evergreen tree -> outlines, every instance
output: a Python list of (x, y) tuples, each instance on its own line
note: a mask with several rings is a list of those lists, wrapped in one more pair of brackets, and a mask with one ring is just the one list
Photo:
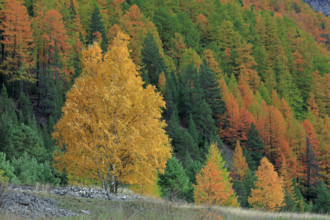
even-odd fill
[(252, 123), (247, 135), (248, 137), (244, 151), (244, 154), (246, 158), (247, 164), (248, 162), (249, 168), (253, 171), (255, 171), (260, 165), (260, 160), (262, 159), (263, 155), (264, 146), (262, 141), (260, 139), (259, 134), (257, 130), (255, 125)]
[(102, 20), (102, 16), (100, 12), (99, 8), (97, 4), (95, 4), (94, 7), (91, 17), (91, 19), (89, 29), (90, 30), (89, 34), (88, 43), (92, 45), (95, 40), (99, 40), (98, 38), (98, 34), (100, 35), (102, 39), (99, 39), (101, 40), (100, 45), (103, 51), (106, 51), (107, 49), (107, 39), (104, 24)]
[(210, 140), (211, 137), (215, 136), (216, 132), (216, 128), (215, 123), (212, 117), (212, 111), (210, 107), (205, 100), (203, 90), (201, 87), (200, 79), (199, 79), (196, 68), (192, 64), (188, 64), (188, 65), (184, 67), (181, 79), (180, 78), (181, 92), (180, 96), (181, 100), (181, 108), (180, 115), (187, 120), (187, 116), (191, 115), (195, 123), (196, 127), (200, 134), (203, 140), (204, 139)]
[(249, 207), (248, 201), (248, 197), (249, 197), (251, 193), (251, 189), (255, 188), (254, 183), (256, 180), (256, 178), (253, 172), (248, 168), (247, 167), (244, 178), (243, 180), (234, 180), (233, 184), (233, 188), (235, 191), (238, 197), (238, 202), (240, 203), (241, 207), (245, 207), (243, 208)]
[[(185, 172), (190, 181), (191, 184), (196, 184), (196, 175), (200, 170), (202, 168), (202, 164), (200, 161), (201, 157), (199, 157), (194, 160), (191, 157), (190, 153), (186, 151), (186, 155), (184, 159), (184, 166)], [(187, 193), (187, 201), (190, 202), (194, 202), (194, 189), (192, 186)]]
[(317, 188), (317, 197), (315, 200), (314, 212), (315, 211), (321, 213), (329, 213), (330, 211), (330, 193), (329, 189), (325, 186), (324, 181), (321, 181), (321, 182)]
[(195, 123), (190, 113), (189, 118), (188, 127), (188, 131), (191, 136), (195, 142), (195, 143), (199, 144), (199, 135), (195, 125)]
[(40, 100), (38, 104), (39, 110), (40, 113), (47, 116), (52, 116), (55, 120), (59, 119), (59, 118), (61, 114), (61, 107), (62, 107), (64, 103), (63, 96), (63, 88), (62, 90), (63, 81), (60, 79), (54, 80), (53, 78), (53, 74), (50, 70), (46, 70), (43, 74), (40, 75), (39, 84), (39, 94)]
[(198, 146), (195, 142), (191, 135), (181, 127), (178, 115), (176, 110), (175, 109), (171, 116), (171, 118), (168, 124), (168, 134), (172, 141), (173, 148), (175, 153), (177, 153), (178, 157), (182, 158), (185, 156), (185, 152), (191, 152), (197, 159), (199, 156), (199, 151)]
[(201, 86), (203, 90), (204, 94), (205, 100), (210, 107), (212, 111), (212, 115), (213, 119), (217, 122), (219, 122), (219, 115), (224, 113), (225, 111), (225, 105), (222, 99), (221, 90), (219, 86), (218, 80), (215, 72), (212, 71), (209, 66), (205, 59), (204, 59), (199, 71), (200, 77)]
[(292, 178), (292, 184), (294, 192), (296, 203), (295, 211), (301, 212), (305, 211), (306, 207), (305, 199), (304, 198), (300, 190), (297, 185), (297, 183), (295, 179), (296, 178)]
[(165, 172), (164, 174), (159, 174), (159, 178), (158, 183), (161, 188), (162, 196), (169, 199), (173, 201), (177, 199), (181, 199), (185, 198), (187, 193), (191, 187), (191, 182), (190, 184), (189, 179), (185, 173), (185, 172), (181, 163), (174, 157), (173, 157), (167, 162)]
[(167, 121), (170, 119), (171, 115), (174, 111), (174, 108), (176, 112), (177, 111), (177, 107), (178, 101), (179, 100), (177, 88), (178, 84), (176, 79), (177, 79), (175, 74), (170, 73), (166, 75), (166, 81), (164, 98), (166, 102), (166, 107), (165, 111), (166, 116), (165, 117)]
[(142, 53), (141, 51), (142, 57), (142, 61), (144, 65), (143, 68), (147, 73), (149, 77), (151, 84), (157, 86), (158, 82), (159, 75), (163, 72), (166, 73), (166, 68), (163, 60), (159, 52), (159, 50), (158, 46), (155, 41), (153, 36), (149, 31), (148, 33), (145, 39), (144, 38)]

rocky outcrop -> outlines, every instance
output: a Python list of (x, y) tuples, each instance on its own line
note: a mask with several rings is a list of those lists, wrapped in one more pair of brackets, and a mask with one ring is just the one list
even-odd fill
[(25, 218), (23, 219), (29, 218), (33, 219), (37, 218), (50, 219), (56, 217), (61, 217), (77, 215), (78, 214), (70, 210), (64, 209), (59, 207), (57, 201), (53, 199), (47, 198), (43, 198), (39, 196), (23, 192), (12, 192), (8, 191), (3, 194), (1, 203), (0, 208), (0, 212), (2, 215), (6, 215), (20, 217)]
[(32, 193), (44, 193), (57, 196), (68, 196), (84, 198), (97, 199), (101, 199), (119, 201), (131, 201), (140, 199), (144, 198), (138, 195), (112, 194), (104, 190), (95, 188), (79, 187), (59, 187), (49, 188), (46, 192), (33, 186), (28, 186), (12, 185), (7, 187), (8, 192), (9, 191), (23, 192)]
[[(55, 198), (59, 196), (83, 198), (94, 199), (99, 199), (119, 201), (131, 201), (144, 199), (145, 198), (138, 195), (126, 195), (122, 194), (116, 195), (112, 194), (101, 189), (81, 187), (69, 187), (41, 188), (34, 186), (9, 185), (0, 200), (0, 219), (2, 215), (6, 215), (28, 219), (51, 219), (57, 217), (63, 217), (68, 216), (90, 214), (90, 210), (81, 210), (77, 212), (61, 208), (60, 207), (55, 199), (46, 198), (47, 195), (53, 195)], [(41, 197), (38, 194), (46, 195)]]
[(324, 15), (329, 16), (330, 14), (330, 0), (305, 0), (305, 2), (306, 2), (316, 11), (321, 11)]

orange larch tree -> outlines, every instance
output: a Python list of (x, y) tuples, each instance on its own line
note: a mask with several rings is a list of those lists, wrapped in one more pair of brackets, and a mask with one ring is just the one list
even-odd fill
[(68, 43), (68, 38), (64, 24), (62, 15), (57, 11), (52, 9), (45, 13), (42, 10), (37, 18), (39, 22), (39, 27), (42, 35), (39, 55), (42, 67), (45, 72), (45, 69), (50, 68), (53, 73), (54, 79), (60, 76), (60, 72), (64, 72), (65, 76), (69, 77), (72, 72), (68, 66), (68, 53), (71, 49)]
[(261, 165), (259, 167), (256, 172), (257, 180), (255, 184), (256, 188), (251, 190), (251, 194), (248, 200), (249, 204), (255, 208), (263, 210), (272, 211), (276, 211), (280, 209), (283, 205), (284, 196), (283, 187), (283, 180), (278, 175), (273, 166), (265, 156), (261, 161)]
[(232, 179), (241, 181), (244, 179), (246, 172), (246, 170), (248, 167), (245, 156), (243, 155), (241, 146), (239, 141), (237, 141), (233, 157), (232, 165), (231, 170), (231, 175)]
[(233, 93), (229, 93), (228, 98), (224, 94), (224, 99), (226, 106), (227, 111), (226, 112), (226, 119), (227, 123), (223, 126), (221, 134), (223, 135), (222, 137), (224, 138), (226, 142), (232, 145), (240, 138), (241, 119), (240, 116), (239, 107), (235, 98), (232, 94)]
[(194, 187), (194, 197), (197, 204), (219, 205), (226, 206), (238, 206), (237, 197), (234, 191), (230, 182), (230, 178), (229, 173), (224, 166), (226, 161), (223, 161), (221, 154), (218, 149), (215, 145), (211, 145), (210, 147), (205, 166), (202, 168), (201, 172), (197, 174), (196, 179), (197, 184)]
[(319, 181), (319, 174), (320, 164), (319, 159), (320, 153), (318, 148), (319, 148), (320, 141), (318, 139), (314, 131), (313, 127), (307, 119), (303, 121), (303, 125), (306, 133), (306, 154), (304, 162), (305, 164), (305, 176), (306, 184), (309, 186), (313, 185)]
[(20, 81), (20, 93), (24, 92), (23, 91), (23, 81), (28, 81), (33, 82), (35, 77), (30, 70), (33, 61), (32, 57), (33, 43), (33, 38), (31, 28), (31, 23), (26, 8), (21, 1), (15, 0), (7, 0), (5, 4), (5, 9), (2, 16), (3, 20), (0, 24), (0, 28), (3, 32), (3, 39), (1, 42), (4, 46), (4, 53), (3, 62), (1, 65), (3, 74), (8, 75), (9, 81)]

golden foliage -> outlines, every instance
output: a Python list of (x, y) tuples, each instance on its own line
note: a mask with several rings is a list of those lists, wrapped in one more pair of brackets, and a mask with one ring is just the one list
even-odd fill
[(155, 87), (149, 86), (144, 89), (142, 80), (138, 73), (135, 65), (129, 57), (127, 46), (129, 37), (119, 32), (108, 52), (104, 56), (98, 44), (93, 45), (83, 52), (83, 62), (84, 66), (82, 74), (76, 81), (72, 89), (68, 92), (66, 103), (62, 110), (63, 115), (56, 125), (53, 136), (58, 142), (63, 151), (56, 154), (55, 159), (55, 166), (61, 170), (65, 168), (72, 175), (77, 178), (83, 178), (87, 176), (100, 181), (106, 190), (108, 183), (119, 182), (127, 184), (150, 183), (157, 177), (157, 172), (164, 173), (166, 161), (171, 157), (171, 148), (168, 137), (165, 133), (165, 122), (161, 120), (161, 108), (165, 108), (165, 103), (159, 93), (155, 92)]
[(261, 209), (269, 211), (277, 211), (283, 206), (284, 194), (282, 184), (283, 186), (283, 180), (278, 175), (276, 171), (274, 171), (274, 166), (270, 163), (266, 157), (261, 160), (261, 164), (256, 172), (257, 180), (255, 184), (256, 188), (251, 190), (251, 194), (248, 200), (249, 204), (253, 206), (254, 208)]

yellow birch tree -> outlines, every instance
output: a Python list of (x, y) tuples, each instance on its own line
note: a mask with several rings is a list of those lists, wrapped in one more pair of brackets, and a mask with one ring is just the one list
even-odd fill
[(61, 150), (55, 154), (55, 166), (61, 170), (65, 168), (68, 173), (76, 178), (85, 178), (98, 180), (106, 191), (110, 185), (110, 192), (117, 193), (117, 183), (133, 184), (152, 183), (157, 177), (157, 172), (163, 173), (167, 161), (171, 156), (171, 148), (169, 139), (164, 130), (166, 125), (161, 119), (161, 109), (166, 106), (160, 94), (150, 85), (144, 89), (142, 80), (133, 61), (129, 57), (129, 52), (127, 48), (129, 37), (119, 32), (108, 52), (103, 55), (100, 46), (96, 43), (83, 52), (83, 62), (84, 66), (82, 75), (76, 81), (72, 88), (68, 93), (62, 117), (55, 126), (53, 137), (57, 140)]

